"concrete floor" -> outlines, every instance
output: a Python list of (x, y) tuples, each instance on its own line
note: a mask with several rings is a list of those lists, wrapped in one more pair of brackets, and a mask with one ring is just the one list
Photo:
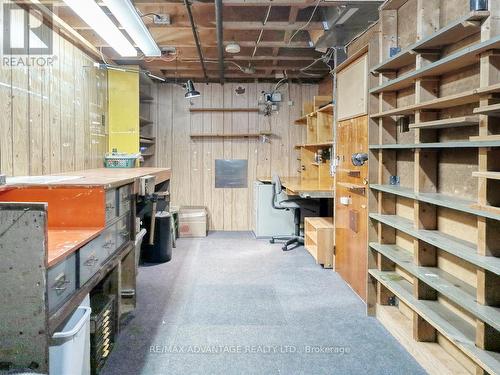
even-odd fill
[(138, 282), (138, 306), (120, 335), (102, 374), (184, 374), (284, 374), (288, 375), (303, 374), (426, 374), (423, 370), (386, 330), (373, 318), (366, 316), (365, 305), (336, 273), (316, 265), (312, 257), (301, 247), (289, 252), (282, 252), (279, 244), (273, 245), (264, 240), (256, 240), (247, 232), (228, 233), (215, 232), (202, 239), (179, 239), (171, 262), (159, 265), (140, 267)]

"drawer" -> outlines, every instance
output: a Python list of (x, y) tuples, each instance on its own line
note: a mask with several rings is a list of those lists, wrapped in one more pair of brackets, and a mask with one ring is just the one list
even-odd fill
[(117, 247), (116, 232), (116, 224), (105, 229), (105, 231), (100, 235), (103, 252), (102, 260), (99, 264), (103, 264), (115, 251)]
[(116, 225), (116, 230), (117, 246), (115, 247), (119, 248), (122, 245), (130, 240), (130, 215), (126, 215), (126, 216), (119, 220)]
[(108, 222), (112, 220), (117, 217), (116, 193), (116, 189), (106, 190), (105, 201), (105, 210), (106, 222)]
[(49, 311), (52, 311), (60, 306), (73, 294), (76, 289), (76, 254), (73, 254), (63, 261), (48, 270), (48, 299)]
[(79, 287), (83, 286), (99, 269), (103, 261), (107, 258), (108, 254), (103, 246), (104, 244), (103, 236), (102, 234), (90, 242), (83, 247), (79, 251), (79, 262), (78, 266), (79, 270)]
[(132, 191), (132, 185), (125, 185), (127, 186), (123, 186), (118, 189), (118, 200), (117, 204), (118, 208), (118, 216), (120, 216), (124, 214), (129, 211), (130, 211), (131, 207)]

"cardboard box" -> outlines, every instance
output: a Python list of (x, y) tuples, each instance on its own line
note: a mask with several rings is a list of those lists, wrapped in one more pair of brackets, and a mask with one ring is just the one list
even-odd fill
[(206, 237), (208, 229), (207, 218), (207, 212), (205, 207), (197, 206), (182, 206), (179, 211), (179, 237)]

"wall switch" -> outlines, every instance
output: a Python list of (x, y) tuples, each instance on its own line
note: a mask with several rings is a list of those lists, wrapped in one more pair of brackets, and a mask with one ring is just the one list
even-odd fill
[(153, 17), (153, 22), (154, 24), (163, 25), (170, 25), (171, 23), (170, 15), (168, 14), (159, 14), (154, 16)]

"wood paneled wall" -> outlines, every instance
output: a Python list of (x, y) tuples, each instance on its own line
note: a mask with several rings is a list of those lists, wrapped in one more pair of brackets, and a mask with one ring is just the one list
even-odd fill
[[(189, 113), (190, 102), (184, 98), (184, 89), (179, 85), (158, 85), (157, 116), (158, 121), (157, 134), (157, 165), (161, 167), (171, 167), (173, 175), (171, 185), (172, 203), (176, 205), (200, 205), (208, 208), (210, 228), (214, 230), (250, 230), (254, 207), (253, 182), (257, 177), (269, 176), (273, 173), (278, 173), (283, 176), (297, 176), (299, 167), (298, 153), (293, 149), (294, 145), (305, 141), (305, 127), (293, 125), (293, 120), (301, 116), (302, 101), (310, 101), (318, 91), (318, 85), (302, 85), (292, 84), (281, 89), (283, 97), (279, 112), (268, 117), (255, 113), (205, 112)], [(197, 84), (196, 88), (201, 92), (202, 96), (192, 101), (192, 108), (205, 107), (226, 108), (257, 107), (257, 103), (262, 91), (272, 89), (272, 84), (245, 83), (220, 85), (216, 84)], [(216, 159), (248, 159), (248, 187), (243, 189), (216, 189), (214, 182), (214, 167)], [(263, 143), (258, 139), (190, 138), (190, 133), (255, 133), (261, 131), (270, 131), (274, 134), (269, 143)], [(245, 87), (245, 93), (240, 95), (235, 94), (236, 87)]]
[[(53, 66), (10, 67), (0, 64), (0, 172), (9, 175), (35, 175), (62, 172), (103, 166), (102, 162), (107, 146), (107, 134), (105, 122), (107, 97), (106, 80), (106, 72), (93, 67), (94, 61), (78, 48), (53, 31)], [(5, 2), (0, 0), (0, 7)]]

